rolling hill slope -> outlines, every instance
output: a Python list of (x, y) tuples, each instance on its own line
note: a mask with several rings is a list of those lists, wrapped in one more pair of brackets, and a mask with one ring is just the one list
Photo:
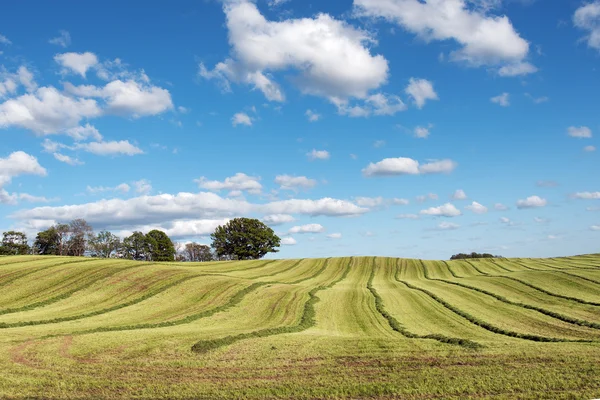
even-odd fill
[(600, 254), (568, 258), (435, 261), (367, 257), (188, 264), (25, 256), (0, 257), (0, 398), (273, 398), (377, 397), (426, 398), (592, 398), (600, 396)]

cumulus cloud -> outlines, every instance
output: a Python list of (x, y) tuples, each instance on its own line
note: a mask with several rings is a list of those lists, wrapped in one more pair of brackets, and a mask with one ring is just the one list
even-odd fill
[(427, 127), (417, 126), (414, 130), (414, 135), (415, 137), (425, 139), (429, 137), (430, 133), (431, 125)]
[(262, 218), (262, 221), (268, 225), (272, 226), (276, 226), (281, 225), (287, 223), (295, 222), (296, 220), (292, 215), (282, 214), (275, 214), (273, 215), (268, 215)]
[(439, 100), (438, 96), (433, 87), (433, 83), (429, 81), (424, 79), (420, 79), (410, 78), (409, 83), (405, 90), (405, 91), (413, 100), (417, 108), (421, 109), (425, 104), (428, 100)]
[(340, 239), (342, 238), (342, 234), (340, 233), (334, 233), (327, 235), (327, 238), (332, 239)]
[(484, 214), (488, 212), (488, 208), (477, 202), (473, 201), (471, 205), (464, 207), (467, 209), (471, 211), (476, 214)]
[(449, 54), (452, 60), (466, 63), (472, 66), (479, 66), (483, 65), (504, 67), (503, 76), (531, 73), (533, 66), (523, 67), (529, 51), (529, 43), (518, 34), (507, 16), (490, 16), (488, 7), (469, 8), (469, 3), (463, 0), (430, 0), (426, 1), (414, 0), (354, 0), (355, 14), (368, 17), (383, 18), (398, 25), (422, 38), (425, 42), (453, 40), (461, 47)]
[(459, 228), (461, 226), (459, 225), (454, 223), (446, 222), (441, 222), (437, 227), (438, 230), (455, 230)]
[(240, 113), (236, 113), (232, 118), (232, 126), (237, 127), (235, 126), (241, 125), (252, 126), (253, 122), (252, 123), (252, 118), (247, 114), (242, 112)]
[(592, 133), (591, 129), (585, 126), (578, 127), (572, 126), (568, 128), (568, 135), (572, 137), (579, 138), (592, 138)]
[(213, 191), (229, 190), (230, 191), (241, 191), (256, 195), (261, 193), (262, 189), (262, 184), (259, 182), (261, 177), (255, 177), (247, 175), (243, 173), (238, 173), (231, 177), (227, 177), (224, 181), (210, 181), (206, 178), (202, 177), (194, 181), (194, 182), (198, 183), (199, 187), (205, 189)]
[(306, 155), (309, 159), (310, 160), (326, 160), (330, 158), (330, 154), (328, 151), (324, 150), (319, 150), (313, 149), (313, 150), (307, 153)]
[(314, 187), (317, 185), (317, 181), (303, 176), (278, 175), (275, 179), (275, 183), (279, 185), (282, 190), (289, 190), (296, 191), (300, 189), (309, 189)]
[(590, 226), (590, 229), (594, 231), (600, 231), (600, 225), (594, 225)]
[(79, 143), (75, 145), (75, 149), (80, 149), (93, 154), (104, 156), (111, 155), (126, 155), (131, 156), (140, 154), (144, 154), (142, 150), (125, 139), (120, 141), (119, 141)]
[(592, 152), (596, 151), (596, 147), (591, 145), (584, 147), (583, 151), (584, 150), (586, 152)]
[(408, 158), (401, 157), (399, 158), (388, 158), (376, 163), (371, 163), (366, 168), (362, 170), (363, 175), (368, 177), (375, 176), (411, 175), (449, 173), (456, 169), (457, 163), (448, 159), (429, 162), (421, 165), (418, 161)]
[(133, 183), (136, 193), (144, 195), (148, 194), (152, 189), (152, 187), (151, 182), (145, 179), (143, 179), (133, 182)]
[(540, 196), (530, 196), (529, 198), (523, 199), (517, 201), (517, 208), (522, 209), (543, 207), (547, 205), (547, 200), (539, 197)]
[(297, 243), (297, 241), (292, 237), (285, 237), (280, 240), (281, 245), (289, 246), (296, 245)]
[(456, 217), (462, 215), (462, 212), (456, 208), (453, 204), (447, 203), (443, 205), (438, 207), (433, 207), (420, 211), (420, 214), (425, 215), (437, 216), (450, 217)]
[(338, 103), (338, 113), (342, 115), (347, 115), (351, 117), (368, 117), (372, 115), (379, 116), (392, 116), (399, 112), (407, 110), (406, 106), (399, 96), (382, 93), (376, 93), (378, 94), (369, 95), (361, 104), (353, 105), (349, 105), (345, 102)]
[(10, 195), (3, 187), (10, 184), (13, 178), (23, 175), (29, 175), (46, 176), (48, 171), (40, 165), (35, 157), (22, 151), (12, 152), (7, 158), (0, 158), (0, 204), (16, 204), (19, 199), (30, 201), (37, 201), (41, 199), (24, 193), (20, 194), (14, 193)]
[(74, 166), (79, 165), (83, 165), (83, 161), (82, 163), (79, 159), (57, 152), (53, 152), (53, 156), (56, 160), (69, 165)]
[(0, 35), (0, 44), (2, 44), (9, 45), (13, 43), (5, 36), (1, 34)]
[(96, 229), (135, 229), (140, 226), (167, 226), (178, 221), (186, 222), (201, 220), (224, 220), (232, 217), (252, 214), (273, 215), (278, 214), (340, 217), (345, 216), (356, 216), (369, 211), (346, 201), (329, 198), (315, 200), (303, 199), (294, 199), (263, 204), (254, 204), (238, 199), (224, 198), (211, 192), (191, 193), (182, 192), (175, 195), (169, 194), (136, 197), (128, 199), (105, 199), (90, 203), (52, 207), (39, 207), (17, 211), (10, 217), (25, 225), (42, 227), (79, 218), (85, 219)]
[(69, 32), (65, 30), (60, 30), (59, 32), (59, 36), (52, 38), (48, 41), (51, 44), (57, 45), (62, 47), (64, 48), (68, 47), (71, 43), (71, 37)]
[(586, 4), (577, 9), (573, 17), (573, 22), (576, 27), (585, 31), (588, 34), (584, 37), (589, 47), (600, 51), (600, 1), (597, 0)]
[(505, 211), (509, 209), (509, 207), (501, 203), (497, 203), (494, 205), (494, 209), (498, 211)]
[(325, 229), (322, 225), (318, 224), (306, 224), (308, 225), (296, 226), (292, 227), (289, 231), (289, 233), (294, 234), (316, 233), (321, 233), (325, 231)]
[(510, 77), (526, 75), (538, 72), (538, 68), (531, 64), (527, 62), (519, 62), (514, 64), (504, 66), (499, 69), (498, 72), (499, 75), (505, 77)]
[(72, 72), (80, 75), (85, 78), (88, 70), (98, 64), (98, 59), (96, 55), (90, 52), (80, 53), (69, 52), (69, 53), (58, 54), (53, 58), (57, 63), (63, 67), (63, 73), (67, 73)]
[(383, 206), (385, 201), (383, 197), (357, 197), (353, 200), (357, 205), (362, 207), (373, 208)]
[(79, 126), (66, 130), (66, 134), (72, 138), (76, 141), (82, 141), (84, 140), (93, 139), (100, 142), (103, 138), (102, 136), (96, 128), (88, 123), (84, 126)]
[(505, 92), (501, 94), (490, 99), (491, 102), (499, 105), (503, 107), (507, 107), (510, 106), (510, 94)]
[(459, 189), (455, 191), (455, 192), (452, 196), (453, 199), (456, 200), (463, 200), (467, 199), (467, 196), (463, 189)]
[(245, 0), (225, 2), (224, 9), (230, 44), (232, 48), (232, 57), (216, 65), (213, 70), (209, 70), (201, 63), (200, 74), (203, 78), (219, 80), (224, 88), (230, 88), (230, 81), (245, 83), (262, 92), (269, 101), (284, 101), (285, 96), (271, 74), (277, 72), (295, 71), (299, 74), (293, 78), (293, 82), (303, 93), (325, 97), (335, 104), (343, 103), (352, 97), (362, 99), (386, 82), (388, 75), (388, 62), (382, 55), (371, 55), (369, 45), (375, 44), (375, 39), (367, 32), (353, 27), (322, 12), (313, 18), (289, 19), (278, 21), (269, 21), (259, 11), (255, 3)]
[(392, 201), (393, 204), (396, 205), (407, 205), (411, 202), (407, 199), (401, 198), (394, 198)]

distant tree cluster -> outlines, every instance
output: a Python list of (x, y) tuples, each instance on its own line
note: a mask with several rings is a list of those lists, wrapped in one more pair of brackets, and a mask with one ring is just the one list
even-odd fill
[(480, 253), (473, 252), (469, 254), (461, 253), (451, 256), (450, 260), (470, 259), (487, 258), (502, 258), (502, 256), (493, 255), (488, 253), (484, 253), (480, 254)]
[(84, 219), (76, 219), (67, 224), (57, 224), (37, 234), (32, 246), (29, 246), (27, 237), (24, 233), (14, 231), (4, 232), (0, 250), (0, 255), (21, 255), (26, 254), (72, 256), (88, 256), (100, 258), (121, 258), (142, 261), (165, 261), (202, 262), (217, 260), (241, 260), (260, 259), (270, 252), (277, 252), (280, 245), (280, 238), (276, 236), (272, 229), (256, 219), (236, 218), (217, 228), (211, 236), (212, 240), (211, 246), (197, 243), (174, 244), (164, 231), (153, 230), (145, 234), (137, 231), (122, 239), (107, 230), (103, 230), (96, 234), (91, 226)]

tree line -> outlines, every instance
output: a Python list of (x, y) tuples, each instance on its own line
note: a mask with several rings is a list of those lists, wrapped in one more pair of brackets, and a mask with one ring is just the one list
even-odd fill
[(468, 254), (464, 253), (459, 253), (451, 256), (450, 260), (470, 259), (485, 258), (502, 258), (502, 256), (494, 255), (487, 253), (479, 253), (473, 252)]
[(145, 234), (137, 231), (122, 239), (109, 231), (105, 230), (95, 233), (92, 227), (83, 219), (76, 219), (67, 224), (57, 224), (37, 234), (31, 246), (25, 233), (14, 231), (4, 232), (0, 250), (0, 255), (23, 255), (27, 254), (108, 258), (118, 258), (142, 261), (156, 261), (204, 262), (219, 260), (238, 260), (259, 259), (271, 252), (277, 252), (280, 245), (280, 238), (267, 226), (257, 219), (237, 218), (217, 228), (211, 236), (212, 242), (211, 246), (197, 243), (181, 243), (173, 242), (164, 231), (153, 230)]

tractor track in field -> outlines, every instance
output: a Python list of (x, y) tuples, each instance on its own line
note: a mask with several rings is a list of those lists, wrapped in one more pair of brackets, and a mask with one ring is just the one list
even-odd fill
[[(74, 260), (65, 261), (55, 264), (43, 266), (30, 271), (29, 270), (10, 279), (5, 280), (0, 283), (0, 287), (5, 286), (17, 280), (32, 274), (52, 268), (65, 265), (77, 263), (77, 264), (81, 263), (85, 263), (99, 260), (95, 259), (83, 259), (85, 260), (80, 260), (72, 261)], [(7, 264), (14, 264), (12, 262)], [(14, 263), (19, 263), (18, 261)]]
[[(245, 339), (265, 337), (291, 333), (301, 332), (314, 326), (316, 322), (315, 317), (316, 313), (314, 307), (319, 300), (317, 293), (331, 288), (346, 278), (353, 263), (353, 258), (351, 258), (342, 275), (337, 279), (325, 286), (319, 286), (314, 288), (308, 292), (309, 298), (304, 304), (304, 308), (299, 323), (295, 325), (273, 328), (268, 328), (254, 331), (237, 335), (227, 336), (222, 338), (209, 340), (202, 340), (195, 343), (191, 349), (193, 352), (202, 354), (226, 346), (230, 345)], [(318, 272), (322, 272), (328, 264), (329, 259), (327, 259), (324, 266)], [(309, 279), (319, 274), (303, 279), (302, 281)]]
[(526, 309), (533, 310), (547, 316), (557, 319), (561, 321), (580, 326), (596, 329), (600, 329), (600, 323), (597, 323), (578, 319), (562, 314), (547, 310), (543, 308), (520, 302), (513, 301), (489, 291), (472, 286), (448, 280), (429, 277), (427, 267), (423, 261), (421, 260), (426, 279), (445, 283), (461, 287), (487, 295), (507, 304), (521, 307)]

